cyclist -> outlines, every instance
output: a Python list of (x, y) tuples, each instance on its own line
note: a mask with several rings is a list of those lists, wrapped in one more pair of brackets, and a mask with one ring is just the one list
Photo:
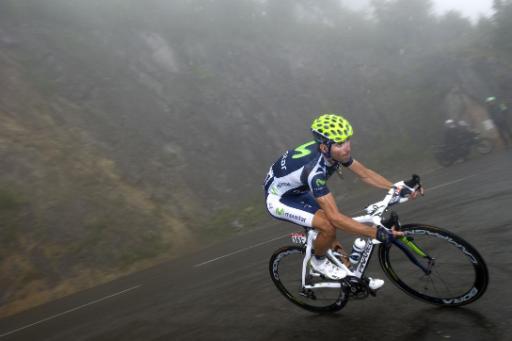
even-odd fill
[[(306, 227), (312, 227), (319, 232), (314, 244), (315, 254), (310, 263), (312, 269), (328, 278), (336, 280), (345, 277), (345, 272), (329, 260), (325, 255), (327, 250), (336, 244), (336, 229), (377, 239), (383, 242), (388, 242), (403, 233), (393, 230), (388, 230), (382, 227), (368, 226), (358, 222), (340, 212), (332, 195), (326, 185), (328, 178), (342, 166), (348, 168), (366, 183), (381, 189), (388, 189), (394, 186), (391, 182), (353, 158), (351, 154), (351, 138), (354, 130), (346, 119), (339, 115), (330, 113), (321, 115), (312, 122), (311, 129), (315, 140), (304, 144), (297, 148), (286, 151), (271, 167), (264, 182), (267, 210), (273, 217), (291, 222)], [(370, 290), (377, 290), (384, 284), (384, 280), (368, 278)], [(404, 189), (413, 199), (418, 192), (411, 188)]]

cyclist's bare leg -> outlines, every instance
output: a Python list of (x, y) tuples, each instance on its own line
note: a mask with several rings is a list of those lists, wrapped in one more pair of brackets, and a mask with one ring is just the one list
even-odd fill
[(341, 255), (341, 259), (345, 266), (350, 267), (351, 265), (350, 261), (349, 260), (349, 255), (345, 250), (341, 244), (338, 240), (335, 240), (332, 245), (331, 248), (332, 250), (337, 252)]
[[(343, 249), (340, 243), (336, 239), (336, 228), (329, 221), (325, 213), (321, 208), (315, 214), (312, 222), (313, 226), (318, 233), (313, 246), (315, 251), (315, 255), (320, 256), (324, 256), (327, 250), (330, 248), (341, 253), (342, 255), (346, 255), (346, 253)], [(343, 261), (345, 265), (349, 266), (350, 264), (347, 257), (343, 257)]]

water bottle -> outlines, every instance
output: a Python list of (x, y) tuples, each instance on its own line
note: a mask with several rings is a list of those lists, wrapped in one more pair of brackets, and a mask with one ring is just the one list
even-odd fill
[(352, 251), (349, 257), (350, 261), (353, 265), (357, 264), (360, 261), (361, 257), (366, 245), (366, 241), (365, 240), (361, 238), (357, 238), (354, 242), (353, 246)]

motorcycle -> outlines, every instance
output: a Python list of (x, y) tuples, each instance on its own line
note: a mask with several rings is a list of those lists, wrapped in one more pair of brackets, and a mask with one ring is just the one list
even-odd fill
[(493, 150), (494, 144), (492, 140), (482, 136), (478, 133), (473, 131), (466, 131), (463, 136), (456, 141), (451, 141), (451, 143), (447, 143), (433, 147), (433, 152), (436, 159), (440, 165), (447, 167), (453, 164), (459, 160), (463, 161), (467, 160), (472, 151), (475, 150), (482, 155), (488, 154)]

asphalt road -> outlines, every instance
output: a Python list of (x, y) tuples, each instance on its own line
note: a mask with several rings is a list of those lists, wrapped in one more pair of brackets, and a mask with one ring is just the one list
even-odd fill
[[(288, 302), (275, 288), (268, 275), (268, 260), (273, 250), (290, 242), (286, 235), (299, 229), (285, 223), (271, 222), (257, 231), (230, 240), (197, 253), (1, 320), (0, 325), (0, 340), (286, 340), (471, 340), (510, 340), (512, 333), (512, 261), (510, 244), (512, 237), (512, 153), (501, 152), (448, 168), (435, 170), (423, 175), (423, 181), (427, 189), (425, 197), (397, 208), (403, 223), (414, 222), (436, 225), (450, 229), (472, 243), (480, 252), (489, 266), (490, 282), (487, 292), (479, 301), (463, 308), (443, 309), (413, 299), (403, 293), (388, 281), (375, 298), (349, 302), (343, 310), (331, 315), (319, 315), (304, 311)], [(347, 213), (351, 213), (371, 202), (379, 200), (384, 196), (379, 190), (368, 194), (340, 202), (339, 206)], [(368, 274), (385, 279), (374, 254)], [(404, 165), (412, 169), (415, 165)]]

